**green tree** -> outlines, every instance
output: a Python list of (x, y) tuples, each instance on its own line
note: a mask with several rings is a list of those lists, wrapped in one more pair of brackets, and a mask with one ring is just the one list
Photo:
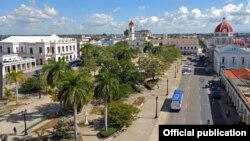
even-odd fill
[(68, 123), (67, 124), (67, 119), (64, 117), (62, 117), (62, 119), (61, 117), (54, 128), (56, 136), (57, 136), (64, 139), (64, 138), (68, 138), (69, 137), (69, 133), (70, 129)]
[(146, 53), (152, 53), (153, 45), (153, 43), (149, 41), (146, 41), (145, 43), (145, 47), (143, 48), (143, 52)]
[(152, 56), (153, 57), (147, 58), (143, 57), (139, 58), (138, 65), (139, 63), (139, 68), (144, 71), (147, 75), (148, 76), (152, 77), (152, 79), (156, 79), (155, 78), (156, 75), (160, 75), (164, 70), (163, 69), (163, 65), (161, 61), (157, 58)]
[(119, 92), (119, 82), (117, 77), (115, 76), (110, 72), (106, 69), (99, 73), (99, 74), (96, 79), (97, 85), (96, 83), (95, 94), (96, 97), (100, 97), (104, 99), (105, 103), (104, 113), (105, 119), (105, 129), (107, 132), (107, 125), (108, 127), (107, 120), (107, 116), (108, 112), (107, 105), (108, 98), (111, 99), (113, 98), (111, 97)]
[[(69, 65), (63, 60), (65, 59), (61, 59), (57, 62), (54, 60), (48, 60), (48, 64), (44, 66), (42, 70), (43, 70), (43, 71), (46, 76), (47, 84), (51, 86), (53, 88), (60, 88), (60, 84), (64, 78), (65, 78), (66, 74), (70, 69)], [(58, 99), (60, 102), (60, 109), (62, 112), (62, 99)], [(58, 96), (59, 98), (59, 95)]]
[(94, 52), (93, 51), (95, 46), (90, 44), (86, 44), (82, 49), (81, 47), (81, 54), (82, 52), (81, 61), (83, 66), (85, 70), (90, 73), (91, 71), (95, 71), (97, 67), (96, 60), (94, 56)]
[(111, 102), (108, 106), (109, 113), (108, 118), (110, 122), (110, 125), (114, 127), (120, 127), (118, 128), (126, 127), (130, 126), (135, 119), (136, 115), (141, 111), (138, 108), (132, 105), (120, 102)]
[(72, 105), (74, 110), (74, 130), (75, 128), (74, 135), (75, 141), (77, 140), (77, 108), (82, 108), (83, 106), (84, 105), (88, 103), (89, 99), (89, 92), (88, 94), (90, 87), (90, 82), (84, 75), (75, 73), (71, 72), (73, 73), (69, 73), (67, 78), (62, 82), (62, 86), (59, 92), (59, 94), (64, 101), (66, 105)]
[(23, 92), (27, 92), (36, 91), (40, 89), (40, 86), (39, 81), (37, 77), (30, 77), (28, 78), (24, 81), (25, 82), (21, 84), (20, 87), (20, 91)]
[(54, 87), (58, 87), (60, 84), (61, 80), (65, 77), (65, 73), (70, 70), (70, 68), (68, 64), (68, 63), (65, 62), (64, 59), (60, 59), (60, 60), (56, 62), (55, 60), (48, 60), (48, 64), (43, 67), (43, 71), (46, 75), (47, 76), (46, 78), (48, 85), (49, 85), (54, 88)]
[(23, 72), (21, 71), (15, 72), (17, 71), (13, 71), (11, 72), (6, 74), (5, 79), (6, 79), (6, 83), (9, 84), (15, 83), (15, 87), (16, 91), (15, 89), (16, 99), (16, 104), (17, 106), (19, 101), (18, 98), (18, 93), (19, 83), (20, 83), (24, 82), (26, 78)]
[(129, 36), (129, 30), (127, 28), (124, 32), (124, 36), (127, 37)]

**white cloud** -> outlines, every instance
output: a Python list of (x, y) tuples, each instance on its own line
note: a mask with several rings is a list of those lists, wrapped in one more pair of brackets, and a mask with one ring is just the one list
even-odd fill
[(112, 12), (113, 13), (115, 13), (120, 10), (120, 7), (117, 7), (113, 9)]
[(102, 13), (95, 13), (93, 14), (89, 17), (85, 23), (91, 26), (103, 26), (108, 24), (112, 22), (113, 21), (113, 17), (109, 15)]
[(181, 8), (180, 6), (178, 13), (183, 14), (188, 14), (189, 13), (187, 7), (183, 6)]
[(59, 19), (57, 19), (53, 21), (53, 25), (60, 27), (64, 27), (69, 25), (73, 23), (74, 21), (75, 20), (66, 17), (62, 17)]
[(139, 8), (137, 9), (141, 10), (145, 10), (147, 8), (143, 5), (141, 5), (137, 7)]

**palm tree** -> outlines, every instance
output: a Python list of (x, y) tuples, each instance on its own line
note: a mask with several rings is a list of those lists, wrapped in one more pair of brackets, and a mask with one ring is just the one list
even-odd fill
[(15, 72), (17, 71), (13, 71), (11, 72), (6, 74), (5, 79), (6, 79), (6, 83), (9, 84), (15, 83), (16, 95), (16, 105), (18, 105), (18, 93), (19, 83), (24, 82), (26, 78), (23, 72), (21, 71)]
[(48, 60), (48, 64), (43, 67), (43, 71), (47, 74), (47, 82), (50, 86), (54, 87), (58, 87), (60, 82), (64, 77), (65, 76), (65, 72), (66, 72), (71, 69), (70, 68), (68, 64), (63, 60), (65, 59), (60, 59), (60, 60), (56, 62), (55, 60)]
[(84, 105), (88, 103), (89, 99), (90, 95), (89, 97), (90, 82), (87, 78), (80, 74), (70, 73), (66, 79), (62, 82), (62, 86), (59, 92), (59, 94), (63, 99), (65, 103), (65, 104), (72, 105), (73, 105), (74, 113), (74, 130), (75, 128), (74, 135), (75, 141), (77, 140), (77, 108), (82, 108), (83, 106)]
[(105, 117), (105, 129), (107, 132), (107, 102), (108, 98), (112, 99), (112, 95), (117, 94), (118, 94), (119, 88), (119, 82), (117, 78), (111, 73), (107, 70), (109, 69), (105, 69), (98, 75), (96, 80), (97, 84), (95, 90), (95, 94), (97, 97), (101, 97), (104, 98), (105, 102), (105, 109), (104, 113)]
[[(54, 60), (48, 60), (48, 64), (43, 67), (43, 72), (47, 75), (46, 79), (48, 84), (49, 85), (53, 88), (58, 88), (60, 87), (60, 83), (63, 79), (64, 77), (65, 79), (66, 71), (67, 73), (70, 69), (69, 65), (63, 60), (65, 59), (61, 59), (57, 62)], [(62, 99), (59, 99), (60, 103), (60, 109), (62, 112)]]

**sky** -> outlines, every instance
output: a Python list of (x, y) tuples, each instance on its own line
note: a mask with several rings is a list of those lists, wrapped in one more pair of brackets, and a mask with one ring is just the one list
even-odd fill
[(152, 31), (152, 33), (162, 33), (166, 34), (177, 33), (213, 33), (216, 26), (221, 22), (223, 17), (226, 17), (226, 21), (231, 24), (235, 32), (250, 32), (250, 0), (0, 0), (0, 34), (50, 34), (54, 33), (61, 34), (123, 34), (123, 31), (127, 29), (130, 21), (133, 20), (135, 24), (135, 30), (148, 29)]

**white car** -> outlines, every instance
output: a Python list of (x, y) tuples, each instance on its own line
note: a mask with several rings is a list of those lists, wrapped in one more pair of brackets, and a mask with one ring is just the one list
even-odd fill
[(184, 72), (183, 75), (191, 75), (191, 72)]

